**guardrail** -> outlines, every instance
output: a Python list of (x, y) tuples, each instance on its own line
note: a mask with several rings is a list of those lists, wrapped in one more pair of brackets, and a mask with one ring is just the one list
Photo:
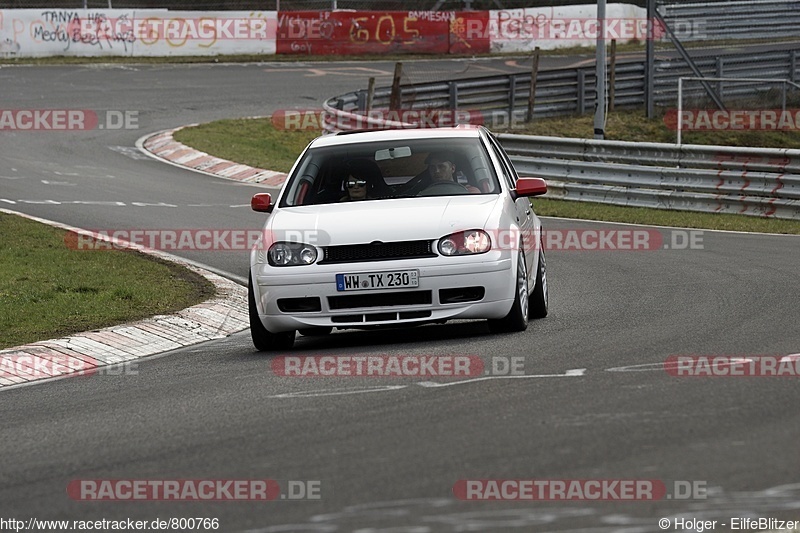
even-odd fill
[[(722, 212), (800, 220), (800, 150), (748, 148), (572, 139), (503, 134), (498, 137), (521, 174), (540, 176), (548, 180), (551, 197), (633, 206), (709, 212)], [(478, 110), (494, 125), (512, 117), (525, 118), (531, 77), (522, 73), (499, 76), (401, 86), (403, 109), (461, 109)], [(537, 76), (535, 117), (581, 113), (592, 109), (594, 104), (594, 66), (584, 68), (543, 71)], [(784, 78), (794, 81), (799, 79), (797, 59), (800, 50), (790, 49), (763, 53), (733, 54), (696, 60), (702, 72), (710, 77), (721, 72), (727, 76)], [(360, 115), (366, 108), (367, 91), (357, 91), (325, 101), (324, 127), (328, 131), (347, 129), (347, 124), (365, 124)], [(618, 64), (615, 85), (617, 105), (644, 105), (644, 62)], [(687, 65), (678, 59), (657, 61), (655, 82), (657, 103), (677, 105), (677, 79), (692, 74)], [(375, 91), (372, 108), (388, 107), (390, 88), (380, 88)], [(723, 86), (724, 96), (753, 93), (753, 87), (729, 85)], [(377, 118), (366, 120), (371, 127), (410, 127), (402, 122), (388, 122)], [(704, 97), (703, 89), (697, 86), (697, 96)]]
[(546, 178), (550, 197), (630, 206), (708, 212), (730, 213), (800, 220), (800, 150), (732, 147), (611, 141), (500, 134), (498, 138), (520, 174)]
[[(404, 85), (400, 87), (402, 109), (441, 109), (481, 111), (495, 120), (526, 118), (531, 82), (530, 74), (521, 73), (476, 78)], [(596, 94), (596, 75), (594, 65), (586, 67), (540, 71), (537, 77), (534, 112), (534, 118), (540, 118), (575, 113), (580, 114), (594, 109)], [(794, 42), (778, 50), (767, 52), (734, 53), (694, 59), (704, 77), (724, 78), (779, 78), (796, 82), (800, 81), (800, 47)], [(617, 63), (615, 71), (614, 105), (620, 107), (645, 105), (645, 62)], [(654, 102), (660, 106), (677, 105), (677, 87), (679, 78), (693, 76), (693, 72), (683, 60), (676, 58), (656, 60), (654, 80)], [(366, 111), (367, 91), (362, 90), (329, 99), (324, 105), (329, 114), (348, 113), (362, 113)], [(751, 85), (721, 84), (722, 99), (769, 90), (766, 86), (759, 89)], [(375, 89), (372, 108), (388, 108), (392, 88), (383, 87)], [(699, 84), (693, 88), (685, 88), (684, 97), (706, 98), (703, 88)], [(334, 120), (329, 131), (338, 130)]]
[(678, 3), (660, 4), (658, 9), (670, 27), (692, 26), (696, 31), (682, 33), (681, 41), (739, 40), (797, 38), (800, 22), (800, 0), (739, 0), (726, 2)]

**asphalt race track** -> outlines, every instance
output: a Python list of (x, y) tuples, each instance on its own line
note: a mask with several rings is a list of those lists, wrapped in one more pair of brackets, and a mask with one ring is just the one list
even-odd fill
[[(282, 377), (271, 371), (274, 358), (254, 352), (247, 333), (139, 362), (137, 375), (65, 379), (0, 392), (0, 519), (145, 520), (196, 517), (219, 519), (219, 531), (402, 532), (532, 531), (657, 532), (659, 519), (682, 517), (717, 521), (716, 532), (735, 517), (800, 518), (800, 390), (797, 377), (674, 377), (662, 365), (672, 355), (779, 356), (800, 353), (800, 237), (703, 232), (693, 249), (674, 245), (686, 235), (656, 228), (665, 245), (644, 251), (550, 250), (547, 258), (552, 313), (520, 334), (491, 335), (483, 322), (462, 322), (397, 331), (336, 332), (328, 338), (299, 337), (292, 355), (473, 355), (491, 365), (521, 357), (525, 378), (475, 380), (348, 377)], [(26, 67), (0, 67), (3, 109), (79, 109), (135, 112), (139, 128), (78, 132), (0, 131), (0, 206), (88, 229), (188, 228), (258, 229), (264, 217), (249, 210), (249, 198), (264, 188), (214, 178), (162, 164), (138, 153), (133, 145), (144, 133), (227, 117), (267, 115), (278, 109), (316, 107), (327, 97), (364, 87), (369, 75), (388, 85), (394, 64), (378, 63)], [(268, 502), (76, 501), (66, 493), (71, 480), (276, 480), (286, 498)], [(654, 501), (460, 501), (452, 493), (460, 479), (660, 480), (673, 497)], [(247, 253), (213, 251), (177, 253), (240, 279), (247, 277)], [(514, 67), (493, 59), (466, 69), (463, 62), (439, 61), (429, 68), (458, 75), (507, 71)], [(627, 226), (545, 219), (547, 230), (630, 230)], [(290, 501), (289, 487), (296, 481), (319, 482), (319, 498)], [(676, 482), (705, 488), (684, 499), (674, 489)]]

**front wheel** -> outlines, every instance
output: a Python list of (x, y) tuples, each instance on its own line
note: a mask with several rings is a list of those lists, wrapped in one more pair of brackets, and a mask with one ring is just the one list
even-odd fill
[(252, 275), (248, 280), (248, 303), (250, 330), (253, 343), (257, 351), (264, 351), (287, 350), (292, 348), (295, 340), (295, 331), (276, 333), (269, 332), (263, 325), (259, 317), (254, 294)]
[(489, 329), (492, 333), (519, 332), (527, 329), (528, 321), (529, 302), (527, 270), (524, 253), (520, 250), (518, 256), (518, 263), (516, 271), (516, 291), (515, 298), (510, 311), (506, 316), (501, 319), (492, 319), (488, 320)]

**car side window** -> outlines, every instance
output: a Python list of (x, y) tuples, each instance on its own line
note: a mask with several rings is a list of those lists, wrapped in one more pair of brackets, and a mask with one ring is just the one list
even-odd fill
[(492, 135), (487, 135), (493, 153), (500, 163), (501, 167), (501, 173), (509, 188), (513, 190), (516, 186), (517, 176), (512, 164), (507, 158), (503, 150)]

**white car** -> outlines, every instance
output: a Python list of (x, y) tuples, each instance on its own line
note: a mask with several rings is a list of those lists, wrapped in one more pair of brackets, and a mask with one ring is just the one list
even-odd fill
[(255, 194), (251, 202), (253, 210), (269, 213), (261, 238), (250, 254), (249, 310), (252, 341), (258, 350), (291, 349), (297, 332), (307, 335), (330, 333), (333, 329), (412, 326), (456, 319), (487, 319), (491, 332), (525, 331), (529, 317), (539, 318), (548, 315), (548, 297), (545, 262), (541, 241), (541, 224), (527, 197), (546, 193), (546, 184), (542, 178), (519, 178), (505, 152), (489, 131), (482, 127), (458, 127), (452, 128), (374, 131), (323, 136), (312, 141), (297, 160), (275, 203), (268, 193)]

